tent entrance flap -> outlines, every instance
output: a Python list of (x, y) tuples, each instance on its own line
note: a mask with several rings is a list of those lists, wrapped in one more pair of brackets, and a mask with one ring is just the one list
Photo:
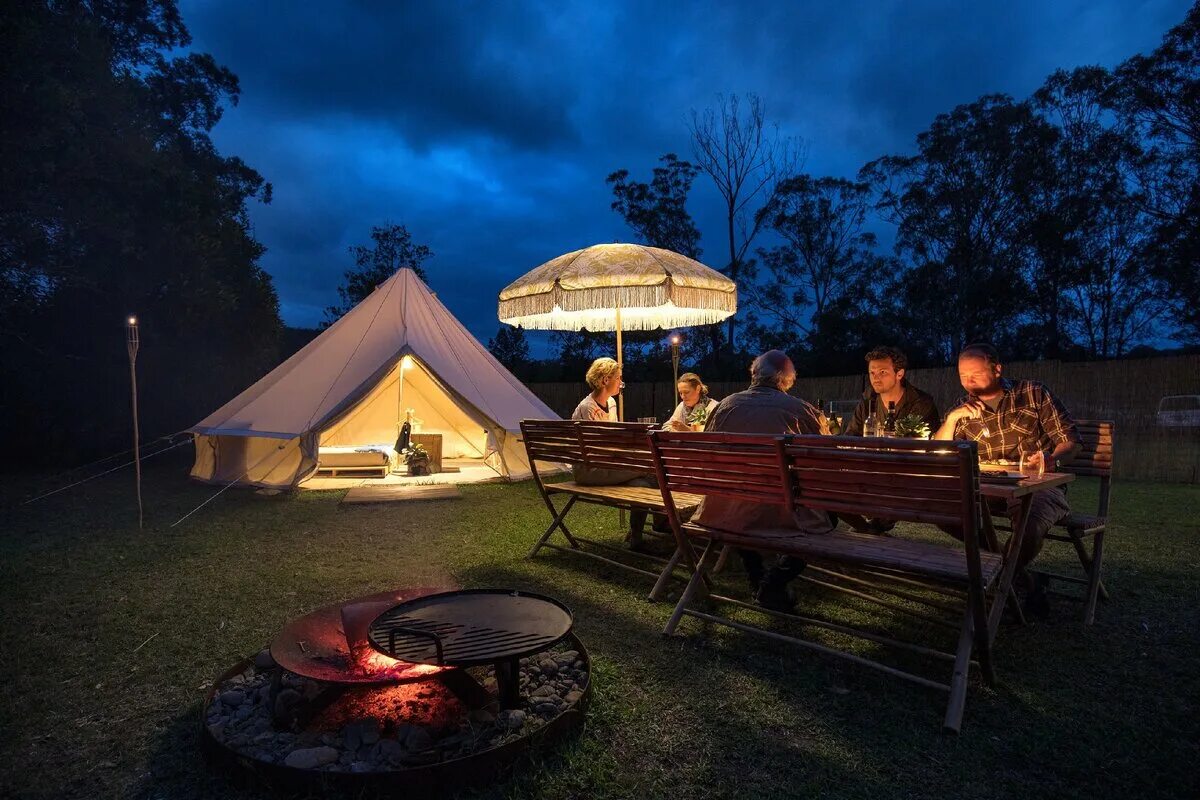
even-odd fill
[(470, 412), (445, 390), (420, 359), (409, 356), (401, 360), (361, 400), (319, 433), (320, 447), (389, 446), (394, 444), (406, 409), (413, 409), (414, 417), (421, 422), (418, 432), (442, 435), (443, 458), (485, 458), (488, 454), (488, 423)]

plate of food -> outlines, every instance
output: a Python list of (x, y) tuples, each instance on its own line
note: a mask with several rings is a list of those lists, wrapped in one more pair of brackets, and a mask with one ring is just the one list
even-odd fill
[(1018, 469), (1019, 465), (1005, 460), (979, 461), (981, 479), (994, 482), (1018, 482), (1025, 477)]

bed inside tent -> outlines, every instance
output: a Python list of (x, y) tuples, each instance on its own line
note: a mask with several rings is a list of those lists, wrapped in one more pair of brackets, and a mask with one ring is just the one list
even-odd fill
[[(318, 465), (315, 474), (299, 485), (306, 489), (327, 489), (358, 485), (366, 477), (373, 483), (403, 484), (434, 480), (453, 483), (498, 479), (502, 474), (498, 442), (489, 441), (489, 424), (444, 385), (417, 356), (406, 355), (357, 403), (353, 405), (318, 434)], [(402, 423), (411, 413), (413, 439), (431, 451), (431, 476), (410, 476), (402, 455), (395, 450)]]

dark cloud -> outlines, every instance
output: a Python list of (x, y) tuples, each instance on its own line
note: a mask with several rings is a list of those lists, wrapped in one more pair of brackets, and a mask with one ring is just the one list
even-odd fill
[[(495, 335), (495, 295), (508, 281), (563, 251), (631, 235), (610, 208), (605, 176), (620, 167), (645, 176), (663, 152), (690, 155), (687, 121), (691, 110), (709, 107), (717, 94), (757, 92), (784, 134), (801, 136), (809, 143), (808, 171), (852, 176), (868, 159), (907, 151), (935, 115), (994, 91), (1025, 97), (1055, 68), (1095, 63), (1113, 65), (1134, 52), (1150, 50), (1187, 9), (1186, 0), (950, 3), (937, 0), (880, 0), (866, 4), (771, 2), (724, 3), (560, 2), (253, 4), (228, 0), (185, 0), (181, 6), (198, 48), (212, 53), (240, 77), (244, 95), (214, 132), (219, 148), (245, 158), (275, 185), (274, 203), (252, 209), (256, 235), (270, 249), (262, 264), (275, 278), (286, 319), (293, 324), (316, 325), (349, 264), (346, 248), (368, 240), (371, 225), (400, 222), (436, 253), (428, 265), (433, 288), (480, 339)], [(701, 178), (691, 202), (714, 266), (722, 250), (719, 200)]]
[(234, 0), (220, 0), (184, 10), (196, 41), (226, 63), (236, 64), (247, 101), (258, 111), (283, 119), (345, 115), (389, 123), (410, 143), (424, 148), (447, 138), (481, 133), (531, 149), (573, 142), (576, 136), (565, 114), (574, 88), (543, 73), (526, 52), (545, 52), (547, 13), (532, 7), (494, 3), (409, 3), (273, 4), (267, 9)]

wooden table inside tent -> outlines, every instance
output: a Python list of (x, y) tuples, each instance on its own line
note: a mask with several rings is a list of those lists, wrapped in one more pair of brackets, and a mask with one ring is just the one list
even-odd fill
[(429, 467), (432, 474), (442, 473), (442, 434), (412, 433), (410, 439), (411, 443), (423, 445), (429, 456)]

